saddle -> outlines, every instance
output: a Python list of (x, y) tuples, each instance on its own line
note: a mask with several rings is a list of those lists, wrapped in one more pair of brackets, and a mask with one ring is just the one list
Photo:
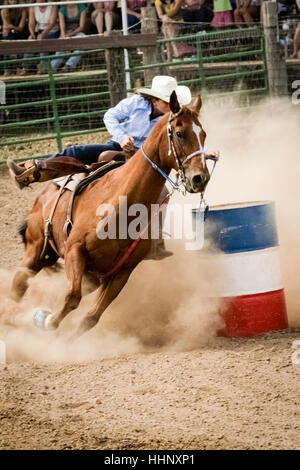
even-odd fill
[(48, 219), (46, 220), (44, 230), (44, 246), (41, 255), (41, 259), (45, 253), (48, 242), (57, 254), (59, 255), (53, 239), (52, 226), (52, 219), (59, 200), (64, 190), (68, 190), (72, 192), (71, 198), (70, 198), (67, 210), (66, 219), (63, 230), (66, 236), (68, 237), (72, 228), (72, 213), (74, 201), (76, 196), (83, 192), (90, 183), (100, 178), (109, 172), (123, 165), (125, 162), (124, 160), (116, 161), (113, 160), (109, 162), (105, 162), (95, 163), (90, 166), (90, 172), (87, 176), (86, 173), (80, 173), (54, 179), (52, 182), (56, 187), (60, 188), (52, 208)]

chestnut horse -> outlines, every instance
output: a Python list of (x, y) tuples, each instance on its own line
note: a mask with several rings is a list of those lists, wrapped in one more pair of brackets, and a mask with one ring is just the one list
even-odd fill
[[(63, 231), (68, 203), (71, 195), (70, 191), (63, 192), (56, 208), (53, 220), (53, 237), (59, 256), (65, 260), (65, 268), (68, 281), (68, 288), (62, 308), (55, 313), (48, 316), (42, 326), (46, 329), (56, 329), (69, 312), (77, 308), (82, 297), (81, 290), (82, 278), (85, 273), (92, 273), (97, 282), (97, 295), (95, 303), (80, 322), (78, 336), (96, 325), (105, 310), (121, 291), (135, 267), (142, 261), (150, 248), (151, 239), (142, 239), (135, 249), (118, 271), (109, 276), (103, 277), (104, 273), (110, 272), (112, 267), (133, 241), (129, 238), (123, 239), (98, 239), (97, 232), (102, 219), (97, 210), (101, 204), (111, 204), (116, 210), (118, 227), (119, 196), (127, 195), (128, 207), (134, 203), (144, 204), (150, 214), (151, 205), (156, 203), (165, 183), (165, 179), (155, 165), (168, 175), (173, 168), (181, 173), (183, 183), (188, 192), (203, 193), (210, 177), (204, 152), (205, 133), (199, 121), (199, 113), (201, 106), (201, 99), (199, 95), (193, 105), (180, 107), (175, 91), (170, 98), (170, 112), (161, 118), (157, 123), (141, 149), (122, 166), (108, 173), (99, 180), (94, 181), (80, 194), (76, 197), (73, 212), (73, 227), (67, 239)], [(48, 244), (45, 255), (41, 258), (44, 241), (44, 226), (57, 195), (58, 188), (49, 182), (38, 196), (28, 217), (27, 228), (23, 232), (25, 247), (25, 257), (13, 280), (12, 293), (16, 300), (20, 300), (28, 286), (28, 279), (38, 273), (42, 268), (56, 263), (58, 256)]]

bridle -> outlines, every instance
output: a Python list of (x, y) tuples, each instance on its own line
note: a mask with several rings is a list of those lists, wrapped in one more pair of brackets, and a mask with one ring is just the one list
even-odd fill
[(176, 138), (177, 141), (176, 144), (185, 155), (185, 159), (181, 162), (178, 156), (174, 142), (174, 137), (176, 134), (172, 125), (172, 121), (178, 117), (184, 109), (180, 107), (179, 111), (176, 113), (170, 112), (167, 127), (167, 133), (169, 146), (168, 155), (173, 154), (177, 167), (177, 181), (175, 182), (160, 168), (147, 156), (143, 148), (143, 144), (141, 147), (141, 150), (144, 157), (148, 160), (152, 167), (162, 175), (171, 185), (174, 190), (181, 190), (181, 186), (185, 187), (186, 179), (183, 165), (190, 160), (196, 156), (200, 156), (202, 162), (203, 168), (205, 165), (207, 160), (213, 160), (214, 164), (212, 169), (210, 173), (210, 178), (215, 168), (215, 166), (218, 160), (218, 156), (206, 156), (204, 147), (199, 141), (200, 148), (194, 152), (188, 155), (186, 155), (177, 137)]

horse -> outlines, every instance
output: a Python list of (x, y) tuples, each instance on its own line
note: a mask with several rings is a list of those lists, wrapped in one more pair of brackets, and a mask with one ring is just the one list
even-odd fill
[(73, 209), (73, 226), (68, 238), (63, 231), (68, 203), (71, 196), (70, 190), (63, 192), (57, 204), (53, 218), (53, 238), (58, 253), (48, 244), (44, 250), (44, 225), (50, 213), (57, 196), (58, 188), (51, 182), (47, 183), (35, 201), (26, 223), (21, 231), (25, 245), (25, 256), (12, 281), (11, 294), (15, 300), (20, 301), (28, 287), (28, 280), (45, 267), (54, 265), (60, 257), (64, 259), (68, 286), (63, 305), (57, 312), (47, 314), (42, 325), (44, 329), (57, 329), (64, 318), (73, 310), (77, 308), (82, 298), (81, 287), (84, 274), (92, 275), (97, 291), (95, 303), (80, 321), (75, 337), (82, 335), (96, 325), (104, 311), (118, 295), (127, 282), (133, 270), (145, 257), (150, 248), (151, 238), (143, 238), (123, 264), (116, 269), (112, 269), (133, 241), (128, 237), (99, 239), (99, 227), (106, 220), (104, 214), (99, 215), (99, 207), (108, 204), (116, 210), (117, 230), (120, 224), (119, 197), (127, 195), (128, 207), (134, 203), (144, 204), (150, 214), (151, 206), (157, 202), (172, 169), (180, 173), (184, 188), (191, 193), (203, 193), (210, 178), (210, 174), (206, 164), (204, 149), (206, 134), (199, 120), (199, 114), (202, 103), (200, 94), (192, 105), (180, 107), (175, 90), (170, 97), (170, 112), (163, 116), (156, 124), (141, 148), (126, 163), (106, 174), (100, 179), (92, 182), (82, 193), (76, 196)]

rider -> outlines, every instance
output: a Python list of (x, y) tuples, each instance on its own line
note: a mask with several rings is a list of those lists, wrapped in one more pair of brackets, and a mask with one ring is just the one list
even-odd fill
[(22, 164), (16, 164), (11, 159), (7, 161), (10, 174), (21, 189), (25, 186), (38, 181), (42, 182), (53, 178), (53, 163), (59, 163), (54, 161), (57, 157), (70, 157), (70, 172), (68, 173), (68, 165), (64, 162), (62, 170), (63, 174), (58, 174), (60, 170), (56, 171), (56, 176), (62, 176), (72, 173), (74, 159), (76, 159), (76, 167), (80, 168), (78, 160), (82, 163), (82, 171), (87, 170), (84, 166), (97, 162), (100, 154), (106, 151), (123, 151), (130, 154), (139, 149), (159, 118), (169, 111), (169, 101), (171, 93), (175, 90), (180, 104), (185, 105), (191, 102), (191, 94), (189, 88), (185, 86), (178, 86), (175, 78), (168, 76), (155, 76), (152, 81), (151, 89), (143, 88), (136, 89), (138, 93), (124, 99), (104, 114), (104, 124), (112, 137), (106, 144), (97, 144), (67, 147), (62, 153), (53, 155), (47, 159), (28, 160)]
[[(180, 104), (185, 106), (191, 102), (191, 94), (189, 88), (185, 86), (178, 86), (175, 78), (168, 76), (155, 76), (152, 81), (151, 89), (143, 88), (137, 89), (137, 93), (128, 98), (124, 99), (113, 108), (109, 109), (104, 116), (104, 122), (108, 131), (113, 137), (105, 144), (98, 144), (68, 147), (60, 154), (56, 154), (47, 159), (28, 160), (22, 164), (16, 164), (11, 159), (7, 161), (10, 174), (21, 189), (34, 182), (41, 182), (53, 179), (53, 174), (56, 177), (74, 173), (88, 171), (88, 166), (97, 161), (101, 153), (112, 150), (132, 154), (141, 147), (144, 141), (160, 117), (169, 111), (169, 101), (171, 93), (175, 90)], [(164, 241), (161, 234), (160, 239), (152, 241), (152, 248), (147, 259), (162, 259), (173, 254), (165, 249)], [(160, 233), (163, 228), (160, 224)], [(165, 194), (160, 197), (165, 198)]]

